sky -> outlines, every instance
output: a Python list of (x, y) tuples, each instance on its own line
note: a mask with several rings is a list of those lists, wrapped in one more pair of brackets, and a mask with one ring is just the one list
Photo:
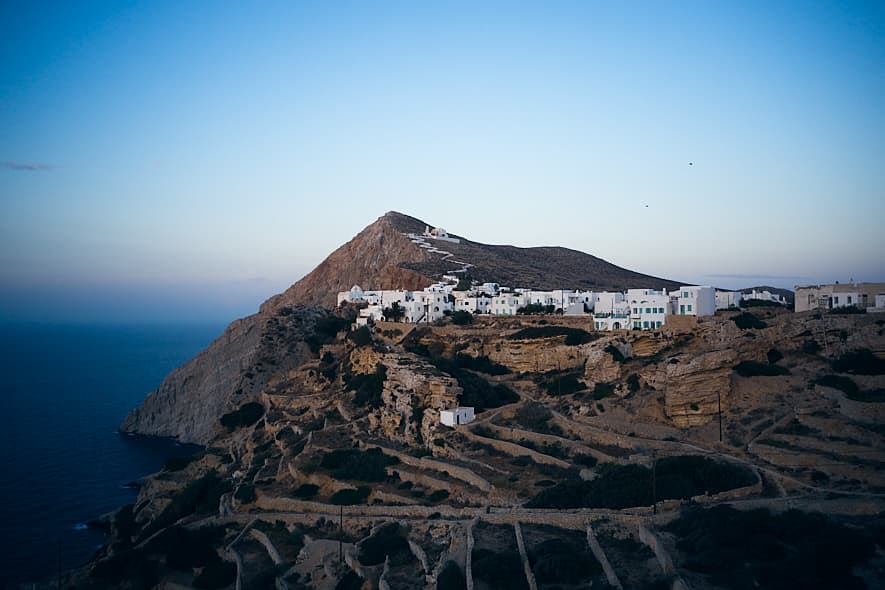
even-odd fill
[(885, 4), (878, 2), (285, 2), (0, 2), (0, 321), (218, 321), (253, 313), (264, 299), (288, 287), (385, 211), (397, 210), (476, 241), (524, 246), (559, 245), (590, 253), (629, 269), (686, 282), (737, 288), (763, 284), (785, 287), (814, 282), (885, 280)]

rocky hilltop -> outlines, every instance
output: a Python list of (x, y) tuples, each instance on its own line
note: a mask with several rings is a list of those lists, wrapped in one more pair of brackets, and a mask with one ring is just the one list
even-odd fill
[(557, 247), (527, 248), (487, 245), (461, 238), (460, 243), (439, 242), (436, 248), (421, 247), (411, 235), (421, 235), (427, 226), (426, 222), (395, 212), (388, 212), (331, 254), (312, 271), (284, 292), (267, 300), (257, 314), (235, 321), (207, 349), (169, 375), (158, 390), (149, 394), (143, 404), (128, 415), (120, 429), (125, 432), (174, 437), (182, 441), (204, 444), (211, 440), (217, 428), (215, 418), (262, 386), (270, 365), (267, 361), (293, 363), (292, 357), (278, 358), (282, 349), (267, 348), (268, 340), (273, 342), (282, 316), (295, 338), (310, 328), (313, 322), (302, 315), (278, 316), (279, 310), (296, 306), (334, 307), (337, 293), (358, 284), (367, 289), (421, 289), (450, 271), (466, 268), (473, 278), (505, 284), (546, 288), (568, 288), (621, 289), (631, 287), (675, 287), (677, 283), (626, 270), (588, 254)]

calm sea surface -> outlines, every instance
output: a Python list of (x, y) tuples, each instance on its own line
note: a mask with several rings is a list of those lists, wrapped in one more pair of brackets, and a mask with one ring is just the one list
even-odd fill
[(136, 491), (122, 487), (126, 483), (159, 469), (167, 457), (193, 453), (195, 448), (177, 445), (171, 441), (121, 435), (115, 431), (129, 410), (139, 404), (148, 391), (156, 388), (168, 372), (185, 362), (222, 332), (224, 325), (112, 326), (0, 325), (0, 532), (0, 587), (12, 587), (18, 582), (56, 575), (60, 551), (63, 570), (86, 562), (104, 541), (102, 533), (84, 528), (83, 523), (135, 500)]

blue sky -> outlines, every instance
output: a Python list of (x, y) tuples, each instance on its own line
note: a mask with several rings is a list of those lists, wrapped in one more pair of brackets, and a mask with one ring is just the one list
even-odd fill
[(885, 5), (881, 3), (743, 2), (505, 3), (286, 2), (253, 4), (213, 2), (40, 3), (0, 4), (0, 320), (225, 320), (253, 312), (262, 300), (299, 279), (335, 248), (388, 210), (398, 210), (482, 242), (568, 246), (645, 273), (726, 287), (842, 280), (885, 280)]

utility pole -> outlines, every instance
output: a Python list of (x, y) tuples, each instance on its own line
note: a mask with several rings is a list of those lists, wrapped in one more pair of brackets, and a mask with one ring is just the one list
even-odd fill
[(343, 504), (340, 507), (339, 532), (339, 566), (342, 562), (343, 558)]
[(652, 451), (653, 466), (652, 467), (652, 486), (653, 508), (653, 514), (657, 514), (656, 499), (656, 452)]
[(718, 411), (719, 433), (719, 441), (721, 444), (723, 439), (722, 434), (722, 420), (721, 397), (721, 391), (717, 389), (717, 401)]

